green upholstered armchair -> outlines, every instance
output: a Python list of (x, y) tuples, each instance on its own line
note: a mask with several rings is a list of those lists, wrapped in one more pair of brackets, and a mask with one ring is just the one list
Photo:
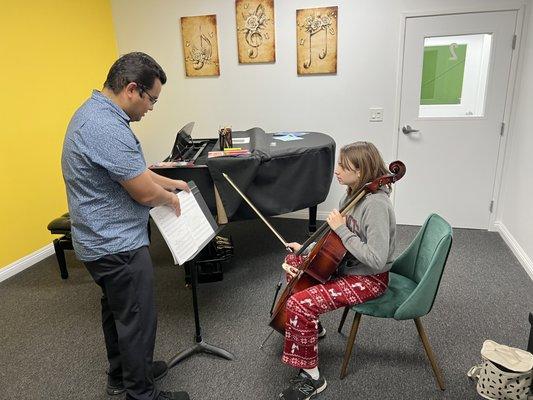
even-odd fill
[(385, 293), (380, 297), (365, 303), (345, 308), (338, 330), (340, 334), (350, 307), (354, 311), (355, 315), (348, 341), (340, 376), (342, 380), (346, 375), (347, 366), (349, 361), (360, 321), (362, 315), (400, 320), (413, 319), (436, 378), (439, 388), (444, 391), (444, 382), (426, 334), (421, 323), (420, 318), (428, 313), (432, 308), (451, 246), (452, 242), (452, 228), (443, 218), (436, 214), (432, 214), (427, 219), (408, 248), (394, 261), (389, 274), (389, 286)]

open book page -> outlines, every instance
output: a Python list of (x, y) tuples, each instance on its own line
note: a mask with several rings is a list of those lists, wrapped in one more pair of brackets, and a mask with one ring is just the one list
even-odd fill
[(182, 264), (189, 260), (214, 233), (213, 229), (206, 218), (193, 194), (182, 191), (176, 195), (180, 198), (181, 214), (178, 218), (173, 209), (167, 206), (158, 206), (150, 210), (150, 214), (158, 227), (173, 256), (175, 264)]
[(190, 229), (190, 234), (192, 235), (193, 241), (197, 244), (196, 249), (198, 250), (203, 243), (211, 238), (214, 233), (213, 229), (203, 212), (193, 194), (182, 191), (178, 195), (180, 200), (181, 214), (178, 219), (182, 219)]

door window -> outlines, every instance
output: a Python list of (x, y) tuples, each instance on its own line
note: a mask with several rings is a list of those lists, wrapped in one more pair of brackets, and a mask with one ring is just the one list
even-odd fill
[(431, 37), (426, 37), (424, 41), (423, 64), (420, 96), (419, 117), (484, 117), (485, 99), (491, 47), (492, 34), (474, 34), (470, 35)]

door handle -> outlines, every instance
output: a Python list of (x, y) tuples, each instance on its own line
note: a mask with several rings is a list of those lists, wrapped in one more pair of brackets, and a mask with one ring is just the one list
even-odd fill
[(414, 129), (409, 125), (405, 125), (407, 126), (402, 127), (402, 132), (407, 135), (408, 134), (412, 133), (419, 132), (419, 130)]

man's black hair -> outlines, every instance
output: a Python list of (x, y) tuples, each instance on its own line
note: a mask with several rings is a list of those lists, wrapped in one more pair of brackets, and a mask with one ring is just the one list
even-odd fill
[(166, 75), (162, 68), (153, 58), (146, 54), (141, 52), (132, 52), (122, 56), (114, 63), (110, 69), (103, 87), (111, 89), (116, 95), (131, 82), (135, 82), (143, 88), (147, 90), (151, 89), (157, 77), (160, 80), (161, 84), (165, 84), (167, 79)]

